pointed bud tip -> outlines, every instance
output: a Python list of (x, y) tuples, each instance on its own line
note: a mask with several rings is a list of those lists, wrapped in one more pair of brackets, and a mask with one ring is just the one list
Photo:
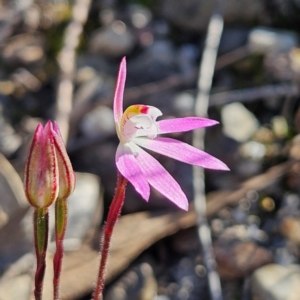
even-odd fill
[(24, 178), (24, 189), (28, 202), (33, 206), (37, 208), (42, 208), (50, 206), (56, 199), (58, 191), (58, 178), (57, 180), (58, 173), (56, 156), (55, 156), (53, 144), (52, 123), (47, 122), (45, 126), (38, 124), (33, 138), (25, 169)]
[(43, 125), (40, 123), (39, 123), (36, 128), (33, 136), (33, 139), (31, 147), (32, 148), (34, 143), (35, 143), (36, 140), (40, 139), (41, 135), (43, 131)]
[(53, 121), (53, 130), (56, 132), (60, 132), (59, 127), (56, 121)]

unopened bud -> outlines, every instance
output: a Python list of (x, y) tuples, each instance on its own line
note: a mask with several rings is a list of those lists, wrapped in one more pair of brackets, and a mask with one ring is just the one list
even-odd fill
[(58, 167), (54, 143), (52, 123), (49, 121), (44, 127), (40, 123), (37, 127), (33, 139), (30, 150), (25, 169), (24, 180), (24, 188), (27, 199), (32, 206), (36, 208), (42, 208), (50, 206), (56, 199), (58, 195)]

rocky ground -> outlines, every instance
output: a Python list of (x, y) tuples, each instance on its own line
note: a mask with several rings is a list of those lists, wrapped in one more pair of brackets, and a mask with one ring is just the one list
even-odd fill
[[(193, 115), (197, 89), (198, 71), (205, 43), (207, 27), (214, 8), (213, 2), (194, 0), (127, 1), (107, 0), (73, 0), (0, 1), (0, 194), (0, 300), (31, 299), (33, 266), (34, 262), (31, 227), (32, 212), (25, 199), (22, 184), (23, 171), (32, 135), (37, 123), (56, 118), (62, 126), (64, 137), (68, 137), (67, 148), (77, 175), (77, 187), (70, 200), (70, 217), (65, 246), (66, 250), (62, 284), (62, 300), (89, 299), (97, 268), (101, 228), (114, 192), (116, 179), (115, 152), (118, 143), (112, 112), (112, 97), (120, 58), (127, 55), (128, 73), (124, 104), (140, 103), (156, 106), (164, 113), (164, 118)], [(299, 26), (300, 5), (298, 0), (243, 0), (223, 0), (224, 8), (222, 14), (224, 26), (216, 63), (208, 111), (208, 116), (221, 124), (206, 130), (205, 150), (225, 162), (231, 168), (230, 172), (206, 171), (207, 213), (224, 300), (283, 300), (299, 299), (300, 273), (299, 261), (300, 257), (300, 126), (299, 91), (300, 69)], [(105, 300), (181, 300), (210, 299), (206, 263), (197, 235), (196, 214), (193, 203), (188, 213), (178, 212), (174, 207), (153, 191), (149, 203), (144, 203), (129, 185), (122, 217), (116, 228), (109, 264)], [(178, 181), (192, 202), (193, 196), (193, 175), (191, 167), (160, 156), (156, 156)], [(44, 290), (46, 299), (51, 299), (51, 270)], [(192, 134), (177, 134), (176, 138), (191, 143)], [(50, 242), (49, 266), (54, 248)]]

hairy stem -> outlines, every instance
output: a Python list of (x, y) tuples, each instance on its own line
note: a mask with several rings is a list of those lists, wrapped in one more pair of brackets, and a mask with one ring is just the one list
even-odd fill
[(36, 265), (35, 282), (35, 288), (34, 295), (36, 300), (41, 300), (42, 298), (43, 284), (46, 266), (46, 254), (48, 242), (49, 221), (48, 212), (48, 208), (37, 208), (34, 212), (34, 240), (36, 256), (36, 261), (37, 267)]
[(62, 198), (58, 198), (55, 204), (55, 228), (56, 248), (56, 252), (53, 259), (54, 276), (53, 277), (53, 284), (54, 300), (59, 300), (59, 291), (60, 277), (64, 252), (63, 243), (64, 238), (67, 224), (67, 220), (68, 206), (67, 199)]
[(100, 250), (101, 256), (100, 265), (98, 273), (97, 284), (93, 296), (93, 300), (99, 300), (103, 299), (103, 292), (105, 280), (104, 279), (105, 273), (108, 257), (110, 247), (110, 243), (114, 227), (119, 216), (124, 202), (125, 196), (125, 192), (127, 181), (119, 172), (118, 174), (118, 180), (115, 195), (110, 206), (106, 224), (104, 227), (104, 231), (102, 239), (101, 252)]

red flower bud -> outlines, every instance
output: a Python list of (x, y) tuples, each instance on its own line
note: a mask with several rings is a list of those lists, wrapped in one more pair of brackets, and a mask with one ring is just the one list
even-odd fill
[(40, 123), (37, 127), (33, 139), (26, 165), (24, 177), (24, 188), (27, 199), (32, 206), (36, 208), (42, 208), (49, 207), (56, 199), (58, 195), (58, 167), (54, 143), (52, 124), (49, 120), (44, 128)]

